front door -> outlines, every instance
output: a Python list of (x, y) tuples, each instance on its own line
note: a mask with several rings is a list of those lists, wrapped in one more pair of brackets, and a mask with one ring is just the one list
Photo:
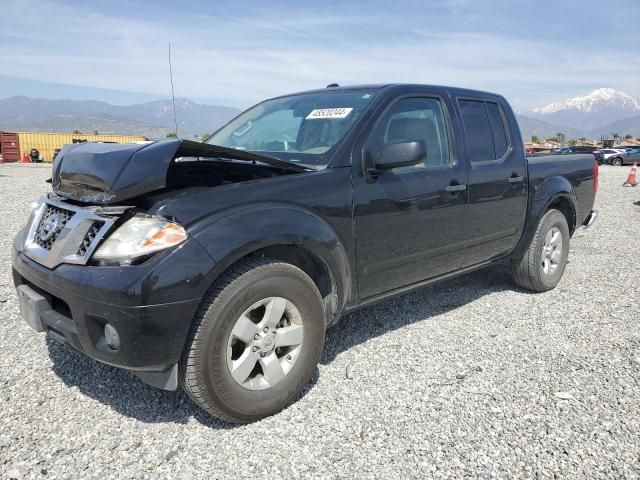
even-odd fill
[[(354, 222), (357, 257), (358, 285), (360, 300), (458, 269), (462, 260), (460, 248), (467, 238), (465, 221), (467, 208), (466, 167), (455, 159), (452, 137), (445, 104), (439, 98), (412, 96), (399, 99), (392, 103), (380, 117), (364, 144), (362, 165), (354, 163), (354, 181)], [(380, 152), (387, 142), (422, 141), (426, 146), (427, 154), (423, 162), (417, 165), (397, 168), (373, 176), (366, 173), (366, 167)]]

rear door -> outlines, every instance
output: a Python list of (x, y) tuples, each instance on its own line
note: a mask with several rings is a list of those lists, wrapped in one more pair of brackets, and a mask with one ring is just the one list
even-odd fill
[(506, 114), (512, 115), (510, 109), (498, 99), (489, 98), (457, 97), (456, 102), (465, 133), (466, 153), (469, 169), (468, 177), (469, 205), (467, 226), (472, 239), (467, 248), (463, 266), (471, 266), (507, 253), (514, 249), (522, 234), (527, 213), (527, 187), (528, 183), (526, 161), (519, 132), (510, 131)]
[[(462, 260), (461, 245), (467, 237), (465, 218), (467, 206), (466, 166), (456, 158), (447, 104), (444, 99), (434, 96), (415, 94), (395, 99), (385, 109), (363, 140), (358, 141), (354, 150), (353, 174), (354, 190), (354, 225), (356, 244), (359, 294), (362, 299), (414, 283), (458, 269)], [(373, 177), (366, 172), (366, 166), (378, 155), (385, 144), (399, 141), (423, 141), (427, 148), (427, 156), (423, 163), (413, 166), (396, 168)]]

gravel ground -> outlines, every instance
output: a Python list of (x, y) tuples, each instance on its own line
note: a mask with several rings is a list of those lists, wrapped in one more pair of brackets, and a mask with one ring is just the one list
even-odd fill
[(180, 392), (166, 392), (147, 387), (130, 374), (97, 363), (32, 332), (20, 318), (10, 275), (10, 242), (26, 218), (29, 203), (47, 189), (48, 167), (0, 164), (0, 252), (0, 478), (159, 478), (284, 477), (329, 478), (412, 477), (435, 478), (640, 478), (640, 337), (639, 313), (640, 188), (621, 188), (629, 168), (602, 167), (597, 205), (601, 215), (593, 229), (580, 232), (572, 239), (570, 261), (561, 284), (552, 292), (534, 295), (515, 288), (503, 264), (350, 314), (330, 333), (316, 379), (297, 403), (277, 415), (251, 425), (235, 427), (204, 415)]

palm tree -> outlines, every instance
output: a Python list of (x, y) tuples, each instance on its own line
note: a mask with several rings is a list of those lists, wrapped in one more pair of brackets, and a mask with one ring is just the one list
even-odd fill
[(566, 139), (566, 135), (564, 133), (560, 132), (559, 132), (554, 135), (557, 137), (559, 143), (564, 143)]

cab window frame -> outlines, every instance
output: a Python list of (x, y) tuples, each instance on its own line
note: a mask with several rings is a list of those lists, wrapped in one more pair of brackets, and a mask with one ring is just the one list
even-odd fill
[(448, 105), (443, 96), (431, 93), (416, 93), (403, 94), (394, 98), (386, 106), (376, 113), (376, 117), (371, 127), (366, 134), (363, 141), (360, 154), (361, 160), (361, 171), (362, 175), (366, 176), (369, 165), (367, 165), (367, 146), (381, 123), (385, 118), (388, 112), (399, 102), (409, 99), (419, 99), (438, 100), (443, 116), (445, 132), (447, 137), (447, 143), (449, 162), (441, 165), (425, 165), (419, 169), (415, 168), (399, 167), (389, 170), (397, 175), (442, 170), (454, 169), (458, 163), (457, 157), (454, 153), (454, 143), (452, 123)]
[[(487, 165), (504, 163), (513, 152), (514, 148), (508, 121), (503, 108), (501, 100), (494, 98), (466, 96), (464, 95), (460, 96), (456, 95), (455, 102), (460, 120), (460, 125), (464, 135), (465, 143), (465, 148), (470, 168), (474, 168), (475, 165)], [(467, 126), (464, 119), (460, 105), (460, 100), (474, 101), (482, 103), (487, 119), (491, 133), (491, 141), (494, 142), (493, 132), (491, 129), (491, 124), (485, 103), (493, 103), (497, 105), (504, 129), (507, 143), (507, 148), (503, 154), (498, 159), (478, 160), (472, 160), (469, 150), (469, 141), (467, 131)], [(494, 150), (495, 152), (495, 143)]]

